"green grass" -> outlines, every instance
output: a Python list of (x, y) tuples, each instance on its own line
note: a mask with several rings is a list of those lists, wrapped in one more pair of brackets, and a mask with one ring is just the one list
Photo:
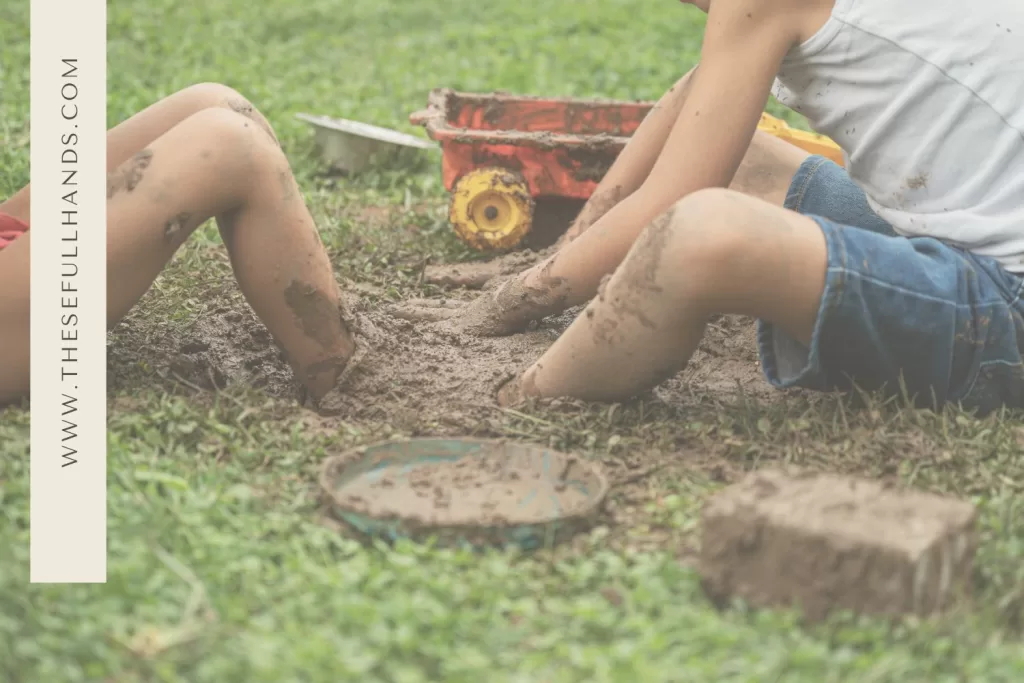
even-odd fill
[[(1019, 415), (977, 419), (952, 411), (940, 414), (826, 397), (771, 402), (705, 396), (686, 406), (575, 406), (497, 415), (482, 432), (545, 443), (613, 462), (651, 458), (666, 469), (630, 486), (618, 502), (633, 524), (596, 533), (569, 551), (531, 559), (492, 554), (481, 557), (412, 547), (367, 549), (317, 524), (316, 465), (329, 452), (407, 432), (382, 423), (321, 423), (289, 405), (237, 387), (216, 396), (169, 389), (141, 367), (139, 384), (111, 395), (109, 433), (109, 582), (103, 586), (29, 586), (28, 578), (28, 414), (10, 409), (0, 419), (0, 678), (19, 683), (78, 681), (468, 681), (1024, 681), (1024, 502), (1024, 435)], [(291, 116), (299, 111), (345, 116), (401, 128), (432, 87), (654, 99), (696, 61), (703, 17), (678, 3), (593, 0), (584, 3), (354, 0), (181, 2), (126, 0), (109, 5), (109, 121), (115, 123), (158, 98), (199, 80), (223, 81), (245, 93), (266, 113), (280, 134), (341, 276), (382, 287), (385, 299), (425, 292), (417, 277), (425, 258), (468, 258), (444, 224), (444, 197), (435, 168), (415, 173), (380, 173), (352, 181), (324, 180), (306, 129)], [(789, 613), (714, 610), (702, 596), (695, 574), (679, 558), (691, 545), (700, 501), (719, 484), (714, 470), (691, 465), (706, 456), (735, 472), (780, 462), (900, 479), (916, 486), (970, 497), (980, 505), (982, 532), (973, 602), (948, 619), (892, 625), (841, 617), (821, 628), (803, 629)], [(0, 197), (28, 181), (28, 2), (0, 6)], [(133, 321), (181, 323), (202, 312), (202, 291), (231, 284), (215, 231), (208, 227), (181, 252)], [(369, 219), (368, 207), (387, 207), (385, 218)]]

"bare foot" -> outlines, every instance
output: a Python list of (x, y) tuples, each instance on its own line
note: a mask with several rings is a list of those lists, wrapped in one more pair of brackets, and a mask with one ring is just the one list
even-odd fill
[(529, 370), (516, 375), (500, 384), (496, 393), (496, 401), (500, 407), (512, 407), (524, 404), (530, 398), (535, 398), (539, 396), (533, 378), (533, 374)]
[(525, 397), (522, 391), (522, 377), (517, 375), (512, 378), (501, 385), (496, 394), (496, 398), (497, 404), (501, 407), (513, 407), (521, 404), (525, 402)]
[[(305, 386), (300, 385), (299, 402), (306, 408), (318, 413), (321, 417), (335, 417), (344, 413), (350, 404), (346, 390), (346, 385), (353, 374), (362, 364), (368, 352), (368, 341), (364, 338), (359, 344), (353, 336), (354, 350), (342, 367), (333, 387), (325, 394), (318, 398), (314, 397)], [(346, 322), (351, 325), (351, 329), (373, 333), (375, 330), (367, 330), (353, 324), (354, 320)]]

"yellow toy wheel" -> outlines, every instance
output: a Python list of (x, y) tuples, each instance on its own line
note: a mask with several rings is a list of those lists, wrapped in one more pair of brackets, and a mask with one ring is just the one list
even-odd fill
[(534, 204), (527, 184), (520, 174), (502, 168), (485, 168), (474, 170), (459, 178), (452, 192), (449, 213), (450, 222), (458, 235), (465, 243), (478, 250), (485, 251), (512, 248), (522, 241), (532, 227)]

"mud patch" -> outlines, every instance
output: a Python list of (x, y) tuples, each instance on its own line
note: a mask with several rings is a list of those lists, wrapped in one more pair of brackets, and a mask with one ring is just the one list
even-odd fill
[(503, 381), (524, 369), (550, 345), (572, 320), (568, 315), (546, 322), (527, 332), (507, 337), (482, 338), (462, 333), (449, 321), (416, 324), (392, 316), (386, 311), (366, 303), (353, 305), (358, 331), (358, 341), (366, 353), (350, 367), (342, 383), (339, 399), (345, 404), (343, 415), (386, 421), (397, 427), (415, 424), (472, 432), (495, 410), (495, 392)]
[(122, 191), (132, 192), (141, 181), (147, 168), (152, 164), (153, 152), (147, 148), (136, 154), (124, 164), (108, 175), (107, 198), (111, 199)]
[(426, 281), (440, 286), (463, 287), (475, 289), (483, 288), (487, 283), (499, 277), (518, 274), (555, 253), (551, 248), (540, 252), (532, 251), (515, 251), (499, 256), (488, 261), (474, 261), (462, 263), (427, 266), (425, 273)]
[(758, 399), (766, 403), (781, 399), (784, 393), (772, 388), (764, 378), (757, 350), (757, 323), (747, 317), (731, 316), (714, 316), (708, 323), (705, 335), (687, 367), (680, 373), (659, 387), (655, 393), (670, 402), (683, 402), (686, 396), (699, 399), (705, 396), (727, 398), (739, 396)]
[(277, 347), (268, 331), (241, 299), (203, 311), (183, 324), (173, 324), (163, 320), (153, 321), (141, 315), (131, 315), (111, 333), (108, 345), (108, 383), (112, 391), (129, 390), (152, 384), (152, 375), (188, 390), (218, 390), (234, 385), (242, 385), (264, 390), (273, 396), (295, 398), (297, 389), (293, 373), (282, 350)]
[(337, 307), (325, 293), (306, 283), (294, 281), (286, 289), (284, 295), (288, 306), (295, 316), (305, 334), (325, 349), (331, 348), (343, 334)]
[(249, 119), (257, 124), (260, 128), (276, 145), (280, 146), (278, 139), (268, 121), (255, 108), (249, 101), (241, 97), (232, 97), (227, 100), (228, 107), (233, 111)]
[[(536, 360), (570, 324), (581, 308), (532, 324), (525, 332), (507, 337), (479, 338), (456, 330), (450, 321), (416, 324), (389, 314), (387, 302), (379, 302), (371, 292), (345, 298), (356, 328), (359, 356), (347, 367), (337, 396), (337, 413), (342, 419), (380, 423), (413, 435), (461, 435), (488, 434), (497, 410), (497, 389)], [(286, 357), (229, 279), (219, 286), (203, 286), (203, 299), (190, 304), (191, 315), (175, 322), (160, 309), (158, 292), (149, 293), (131, 315), (111, 333), (108, 348), (108, 381), (113, 392), (152, 384), (154, 375), (181, 391), (205, 391), (234, 386), (255, 387), (274, 397), (294, 400), (300, 394)], [(738, 395), (775, 401), (783, 394), (772, 389), (761, 377), (755, 346), (755, 326), (750, 319), (728, 316), (712, 319), (705, 337), (688, 367), (652, 392), (658, 400), (681, 406), (712, 400), (727, 400)], [(459, 295), (470, 300), (479, 294), (464, 292)]]
[(164, 229), (164, 237), (165, 241), (172, 244), (178, 242), (186, 236), (186, 230), (192, 219), (191, 213), (184, 212), (178, 214), (166, 222)]

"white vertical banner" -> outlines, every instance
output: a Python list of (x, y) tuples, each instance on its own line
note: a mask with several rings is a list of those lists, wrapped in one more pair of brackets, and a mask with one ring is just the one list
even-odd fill
[(106, 0), (31, 0), (31, 211), (31, 316), (30, 573), (32, 583), (90, 583), (106, 581), (106, 27)]

